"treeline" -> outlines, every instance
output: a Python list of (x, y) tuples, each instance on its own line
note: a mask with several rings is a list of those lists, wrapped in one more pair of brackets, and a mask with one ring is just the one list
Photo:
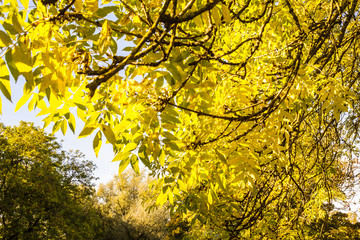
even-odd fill
[(143, 204), (145, 197), (149, 196), (150, 192), (147, 187), (148, 179), (129, 172), (115, 178), (107, 184), (100, 185), (98, 191), (95, 190), (93, 172), (95, 168), (93, 163), (84, 159), (84, 155), (79, 152), (72, 152), (64, 151), (54, 137), (28, 123), (23, 122), (17, 127), (0, 126), (0, 239), (92, 239), (163, 239), (166, 234), (166, 224), (169, 218), (168, 211), (165, 207), (157, 209), (149, 213), (146, 208), (151, 204)]
[[(162, 207), (155, 207), (156, 194), (149, 186), (153, 178), (137, 175), (131, 171), (115, 177), (108, 183), (100, 185), (95, 191), (93, 171), (95, 167), (90, 161), (85, 160), (81, 153), (64, 151), (54, 137), (29, 123), (22, 122), (18, 127), (0, 126), (0, 239), (119, 239), (123, 240), (144, 239), (230, 239), (227, 232), (213, 234), (211, 228), (195, 219), (191, 222), (183, 220), (182, 216), (169, 213), (176, 209), (170, 209), (166, 204)], [(322, 219), (308, 219), (308, 224), (303, 226), (304, 239), (318, 239), (320, 233), (323, 239), (359, 239), (360, 225), (354, 216), (334, 211), (334, 207), (330, 204), (324, 205), (324, 214)]]

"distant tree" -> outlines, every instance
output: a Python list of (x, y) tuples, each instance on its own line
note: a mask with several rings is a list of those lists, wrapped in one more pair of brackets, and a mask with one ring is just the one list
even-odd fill
[(106, 184), (100, 184), (99, 188), (97, 193), (102, 212), (107, 219), (106, 228), (107, 226), (106, 239), (138, 240), (143, 239), (153, 240), (158, 239), (164, 239), (167, 233), (166, 227), (169, 217), (169, 212), (165, 207), (148, 210), (154, 203), (151, 199), (152, 193), (148, 188), (149, 181), (150, 179), (142, 175), (137, 175), (133, 172), (128, 171), (120, 175), (115, 176), (111, 181)]
[(311, 239), (332, 240), (360, 240), (360, 221), (358, 223), (356, 214), (352, 213), (347, 213), (334, 210), (334, 204), (326, 204), (323, 209), (324, 213), (323, 217), (312, 221), (307, 225), (308, 229), (307, 234)]
[(0, 239), (97, 239), (97, 235), (101, 234), (100, 214), (94, 207), (93, 196), (94, 190), (92, 181), (94, 166), (91, 162), (84, 160), (82, 154), (78, 152), (64, 152), (55, 138), (45, 133), (31, 124), (22, 122), (19, 127), (7, 127), (0, 124)]

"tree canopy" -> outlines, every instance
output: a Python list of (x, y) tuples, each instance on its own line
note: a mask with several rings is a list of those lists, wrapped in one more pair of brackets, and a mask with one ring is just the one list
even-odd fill
[(27, 0), (14, 1), (3, 0), (0, 9), (0, 20), (3, 28), (0, 32), (0, 90), (6, 98), (11, 99), (9, 74), (16, 80), (25, 78), (24, 93), (16, 108), (28, 103), (28, 109), (40, 108), (46, 126), (53, 122), (53, 131), (75, 131), (75, 114), (86, 124), (79, 136), (84, 137), (94, 133), (93, 148), (97, 154), (103, 140), (113, 145), (120, 172), (130, 165), (138, 173), (140, 161), (158, 176), (161, 189), (156, 203), (162, 204), (168, 201), (182, 218), (203, 223), (222, 238), (280, 238), (303, 237), (302, 226), (313, 218), (325, 216), (321, 206), (327, 202), (345, 200), (345, 192), (357, 176), (353, 170), (356, 165), (359, 117), (359, 15), (360, 5), (357, 0), (188, 0), (165, 0), (161, 1), (139, 0), (120, 1), (101, 0), (48, 0), (34, 1), (34, 5)]
[(78, 152), (68, 152), (62, 151), (60, 146), (53, 137), (46, 134), (41, 130), (29, 124), (22, 122), (19, 127), (10, 127), (0, 126), (0, 214), (1, 218), (0, 227), (0, 238), (5, 239), (90, 239), (101, 233), (100, 216), (93, 205), (92, 197), (94, 192), (92, 174), (94, 166), (91, 162), (83, 160), (83, 156)]
[(129, 239), (156, 240), (163, 240), (167, 234), (167, 224), (170, 217), (168, 209), (166, 206), (150, 210), (149, 208), (154, 204), (153, 193), (148, 187), (151, 178), (145, 176), (146, 174), (139, 175), (133, 172), (127, 171), (119, 175), (115, 176), (112, 180), (105, 184), (100, 184), (97, 193), (99, 207), (107, 222), (106, 224), (105, 239), (118, 239), (125, 240)]

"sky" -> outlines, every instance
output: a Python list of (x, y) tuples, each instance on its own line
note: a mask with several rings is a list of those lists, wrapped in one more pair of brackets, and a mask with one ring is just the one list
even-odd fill
[[(93, 174), (99, 179), (95, 182), (97, 186), (100, 183), (105, 183), (112, 179), (112, 178), (118, 171), (119, 162), (111, 162), (114, 156), (111, 144), (106, 144), (104, 140), (97, 158), (92, 147), (92, 141), (95, 135), (91, 135), (87, 137), (78, 139), (77, 137), (82, 130), (83, 124), (80, 119), (77, 118), (75, 135), (69, 128), (65, 136), (59, 130), (55, 135), (60, 142), (62, 139), (62, 146), (64, 150), (79, 150), (84, 154), (86, 159), (91, 161), (96, 164), (97, 168)], [(36, 126), (43, 127), (43, 123), (42, 120), (44, 116), (35, 117), (39, 111), (29, 111), (26, 104), (15, 113), (15, 107), (23, 92), (23, 83), (25, 80), (20, 77), (17, 83), (12, 79), (11, 82), (12, 98), (12, 102), (9, 101), (0, 93), (2, 104), (2, 114), (0, 117), (0, 122), (4, 123), (7, 126), (12, 126), (17, 125), (22, 121), (33, 122)], [(52, 126), (48, 126), (45, 130), (48, 134), (52, 132)]]

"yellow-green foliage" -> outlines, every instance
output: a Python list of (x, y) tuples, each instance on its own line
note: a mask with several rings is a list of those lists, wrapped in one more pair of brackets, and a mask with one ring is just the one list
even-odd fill
[(16, 79), (21, 75), (26, 79), (23, 96), (17, 104), (18, 108), (28, 102), (29, 109), (39, 108), (46, 124), (54, 123), (53, 132), (76, 128), (74, 112), (86, 124), (79, 135), (85, 137), (96, 131), (93, 147), (97, 154), (102, 142), (106, 140), (112, 144), (116, 153), (114, 161), (120, 161), (120, 173), (129, 165), (138, 173), (140, 161), (160, 177), (159, 183), (162, 187), (157, 200), (158, 205), (168, 201), (179, 215), (189, 221), (200, 221), (215, 231), (228, 232), (229, 237), (291, 239), (301, 237), (305, 221), (320, 216), (322, 203), (344, 198), (342, 190), (351, 178), (358, 139), (359, 45), (359, 2), (344, 0), (196, 0), (128, 1), (60, 0), (53, 4), (36, 1), (35, 7), (29, 5), (27, 0), (15, 1), (4, 0), (0, 9), (1, 22), (4, 29), (0, 33), (1, 60), (0, 89), (5, 97), (10, 98), (9, 75)]

